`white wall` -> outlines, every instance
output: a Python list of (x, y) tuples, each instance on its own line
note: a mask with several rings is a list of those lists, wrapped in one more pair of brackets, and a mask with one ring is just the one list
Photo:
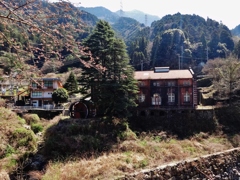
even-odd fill
[(45, 91), (47, 92), (43, 92), (43, 98), (52, 98), (52, 91)]

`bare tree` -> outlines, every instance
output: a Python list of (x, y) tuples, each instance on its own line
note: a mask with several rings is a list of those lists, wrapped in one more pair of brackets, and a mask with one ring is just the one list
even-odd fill
[(227, 99), (229, 100), (229, 104), (232, 105), (233, 100), (237, 100), (235, 99), (238, 98), (238, 93), (240, 89), (240, 63), (237, 58), (231, 57), (229, 57), (225, 59), (218, 58), (213, 60), (208, 61), (203, 69), (203, 73), (204, 73), (209, 76), (208, 77), (212, 79), (212, 82), (214, 89), (217, 93), (217, 99)]
[[(91, 57), (90, 52), (85, 50), (80, 41), (77, 41), (78, 33), (83, 32), (84, 23), (80, 20), (81, 12), (74, 5), (67, 1), (59, 1), (55, 3), (48, 3), (47, 1), (37, 0), (4, 0), (0, 2), (0, 45), (10, 48), (8, 50), (14, 58), (13, 65), (19, 65), (15, 67), (20, 71), (26, 72), (29, 77), (29, 72), (34, 73), (39, 71), (37, 67), (38, 63), (43, 63), (51, 64), (48, 62), (56, 61), (60, 62), (64, 61), (63, 52), (66, 52), (72, 55), (86, 66), (93, 67), (92, 61), (85, 62), (81, 58), (82, 55), (87, 55)], [(13, 33), (14, 30), (21, 32), (21, 40), (18, 38), (13, 36), (9, 36), (9, 33)], [(32, 60), (33, 67), (28, 66), (23, 62), (27, 60), (25, 59)]]

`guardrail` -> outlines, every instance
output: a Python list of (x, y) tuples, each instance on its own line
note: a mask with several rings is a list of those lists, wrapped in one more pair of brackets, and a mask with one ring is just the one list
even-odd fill
[(21, 110), (62, 110), (66, 108), (63, 107), (49, 106), (44, 105), (44, 106), (39, 107), (33, 106), (14, 106), (11, 108), (16, 110), (18, 109)]

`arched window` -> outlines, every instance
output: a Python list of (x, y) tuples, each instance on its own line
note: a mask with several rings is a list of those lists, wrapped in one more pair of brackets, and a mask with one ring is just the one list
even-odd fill
[(184, 95), (184, 102), (190, 102), (190, 93), (189, 95), (188, 90)]
[(161, 105), (161, 98), (159, 94), (158, 93), (154, 93), (156, 94), (153, 94), (152, 101), (152, 105)]
[(145, 101), (145, 96), (142, 92), (140, 95), (139, 93), (138, 99), (139, 103), (141, 103)]
[(175, 101), (175, 94), (173, 93), (168, 93), (168, 102), (170, 103), (174, 103)]

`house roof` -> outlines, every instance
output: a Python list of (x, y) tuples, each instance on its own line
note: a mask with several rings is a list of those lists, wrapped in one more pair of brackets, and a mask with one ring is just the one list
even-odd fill
[(160, 72), (148, 71), (135, 71), (134, 78), (137, 80), (145, 80), (150, 79), (154, 80), (165, 79), (186, 79), (193, 78), (193, 73), (191, 69), (186, 69), (184, 70), (172, 70)]
[(58, 78), (34, 78), (32, 79), (38, 81), (49, 80), (53, 80), (60, 81), (60, 79)]

